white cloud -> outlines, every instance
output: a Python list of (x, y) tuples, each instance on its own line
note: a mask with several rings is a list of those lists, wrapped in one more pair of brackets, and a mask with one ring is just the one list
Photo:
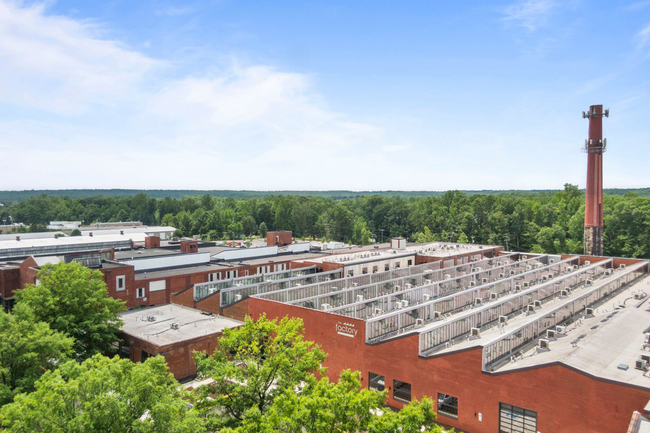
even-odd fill
[(642, 48), (647, 45), (650, 40), (650, 24), (649, 24), (635, 36), (636, 43), (639, 48)]
[(184, 7), (180, 8), (176, 7), (168, 7), (168, 8), (161, 10), (156, 11), (156, 15), (180, 16), (181, 16), (190, 14), (194, 12), (194, 9), (189, 7)]
[[(241, 188), (288, 187), (297, 178), (311, 175), (314, 171), (305, 160), (324, 166), (346, 166), (343, 155), (353, 158), (367, 150), (368, 143), (382, 141), (382, 129), (352, 121), (328, 108), (314, 90), (311, 76), (284, 72), (265, 66), (242, 66), (235, 61), (213, 75), (183, 77), (171, 80), (162, 76), (168, 65), (102, 36), (106, 31), (96, 24), (48, 15), (45, 6), (20, 7), (17, 3), (0, 2), (0, 81), (11, 84), (0, 88), (0, 109), (20, 107), (27, 115), (0, 123), (0, 146), (3, 150), (0, 169), (13, 182), (7, 188), (30, 188), (45, 184), (52, 188), (101, 186), (186, 188), (192, 186)], [(188, 178), (183, 169), (169, 169), (171, 164), (197, 167)], [(146, 167), (156, 167), (155, 172), (169, 172), (164, 176), (153, 176)], [(242, 176), (244, 166), (252, 175)], [(271, 177), (260, 173), (274, 173)]]
[(98, 25), (85, 21), (76, 21), (62, 16), (49, 16), (44, 13), (44, 5), (21, 7), (15, 2), (0, 1), (0, 81), (7, 84), (0, 87), (0, 97), (4, 103), (9, 103), (63, 113), (84, 111), (91, 104), (112, 105), (118, 99), (129, 99), (138, 87), (147, 73), (164, 63), (125, 48), (118, 42), (105, 40), (99, 37), (103, 31)]
[(527, 0), (525, 1), (521, 1), (507, 7), (503, 11), (505, 15), (504, 20), (511, 22), (516, 25), (522, 26), (531, 31), (533, 31), (545, 24), (549, 13), (553, 10), (556, 5), (556, 2), (552, 0)]
[(633, 3), (625, 7), (626, 12), (627, 11), (635, 11), (642, 10), (650, 6), (650, 1), (645, 0), (647, 1), (641, 1)]

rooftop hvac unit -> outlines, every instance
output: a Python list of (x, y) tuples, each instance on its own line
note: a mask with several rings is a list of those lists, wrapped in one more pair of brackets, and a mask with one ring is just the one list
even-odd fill
[(573, 271), (574, 269), (574, 267), (572, 266), (567, 266), (566, 271), (569, 272)]
[(441, 319), (442, 317), (442, 313), (439, 311), (434, 311), (434, 319)]
[(352, 282), (352, 287), (357, 287), (358, 285), (357, 281), (356, 283), (355, 281), (353, 284)]
[(331, 305), (327, 303), (325, 303), (321, 305), (321, 310), (324, 311), (331, 309)]
[(475, 287), (476, 285), (476, 281), (470, 281), (469, 286), (471, 287)]
[(431, 295), (429, 294), (423, 294), (423, 301), (425, 302), (430, 300), (431, 299)]
[(502, 324), (507, 324), (508, 316), (499, 316), (499, 323)]
[(482, 278), (481, 280), (483, 284), (489, 283), (488, 282), (488, 278)]
[(538, 342), (538, 346), (539, 348), (548, 350), (550, 349), (549, 340), (545, 339), (540, 339)]
[(411, 289), (412, 287), (412, 285), (410, 283), (406, 283), (404, 286), (405, 289), (408, 290), (406, 289)]
[(540, 268), (544, 266), (542, 263), (536, 263), (535, 266), (536, 268)]
[(515, 275), (516, 271), (515, 273), (515, 270), (510, 270), (509, 273), (511, 275)]
[(475, 305), (477, 305), (477, 306), (482, 304), (482, 300), (483, 302), (482, 298), (476, 298), (475, 301)]
[(498, 276), (500, 278), (504, 278), (505, 276), (505, 274), (503, 273), (499, 273)]
[(552, 274), (548, 274), (547, 278), (549, 279), (549, 280), (553, 278), (555, 276)]
[(451, 275), (449, 274), (444, 274), (444, 279), (447, 280), (451, 279)]
[(364, 300), (364, 296), (362, 295), (357, 295), (356, 297), (356, 301), (359, 302), (365, 301)]
[(395, 304), (395, 308), (398, 309), (402, 309), (403, 307), (403, 305), (401, 301), (397, 301)]
[(381, 308), (375, 308), (374, 310), (374, 314), (377, 315), (381, 315), (382, 313), (382, 312)]
[(555, 263), (555, 259), (550, 259), (550, 263), (552, 264)]
[(497, 266), (501, 266), (501, 262), (499, 261), (497, 261), (496, 264)]
[(594, 309), (592, 308), (586, 308), (585, 311), (585, 315), (590, 316), (594, 316)]
[(402, 300), (402, 305), (404, 308), (408, 307), (409, 303), (410, 302), (406, 300)]
[(590, 261), (586, 261), (585, 260), (584, 265), (587, 266), (591, 265), (591, 262)]
[(529, 304), (528, 306), (527, 304), (527, 312), (535, 312), (535, 306), (533, 304)]
[(534, 268), (530, 265), (527, 265), (526, 267), (526, 271), (529, 271), (533, 269)]
[(557, 325), (559, 326), (556, 326), (556, 332), (560, 334), (565, 334), (566, 332), (566, 327), (561, 325)]
[(593, 283), (593, 281), (589, 278), (585, 281), (585, 285), (592, 285)]
[(477, 272), (479, 272), (483, 271), (483, 268), (481, 267), (476, 267)]
[(543, 275), (542, 277), (542, 281), (546, 281), (548, 280), (548, 276), (547, 275)]
[(179, 328), (179, 324), (175, 322), (173, 322), (172, 324), (171, 322), (170, 328), (174, 330), (178, 330)]
[(639, 358), (646, 361), (650, 363), (650, 354), (645, 354), (641, 353)]
[(415, 324), (417, 326), (422, 326), (424, 324), (424, 320), (419, 318), (420, 319), (416, 319)]
[(498, 299), (498, 294), (496, 293), (490, 293), (490, 298), (491, 300), (495, 300)]
[(148, 315), (147, 317), (147, 321), (151, 322), (156, 321), (156, 316), (154, 315)]
[(477, 268), (474, 267), (470, 269), (471, 274), (472, 273), (477, 272)]
[(338, 288), (336, 287), (331, 287), (331, 292), (334, 292), (338, 290)]
[(523, 288), (528, 288), (530, 287), (530, 283), (528, 282), (524, 282), (523, 284)]
[(624, 264), (620, 264), (619, 267), (619, 269), (625, 269), (626, 267), (626, 265)]
[(471, 328), (471, 336), (474, 337), (480, 337), (480, 328)]
[(539, 300), (535, 300), (534, 303), (535, 308), (541, 308), (542, 306), (542, 302)]
[(641, 370), (648, 370), (648, 365), (649, 365), (648, 361), (647, 361), (643, 359), (637, 359), (635, 364), (635, 368)]
[(522, 287), (521, 285), (517, 284), (514, 288), (515, 292), (517, 292), (521, 291)]
[(547, 338), (550, 339), (555, 339), (556, 337), (556, 331), (554, 330), (547, 330), (546, 333)]
[(569, 291), (567, 290), (561, 290), (560, 292), (560, 296), (561, 296), (565, 297), (569, 295)]
[(604, 274), (607, 276), (610, 276), (612, 273), (612, 269), (606, 269)]
[(215, 293), (216, 289), (214, 288), (209, 288), (208, 290), (208, 294), (210, 295), (214, 293)]
[(401, 286), (397, 285), (396, 286), (395, 284), (394, 289), (399, 291), (400, 289), (401, 291)]
[(236, 294), (235, 297), (235, 301), (240, 301), (242, 299), (242, 295), (240, 294)]

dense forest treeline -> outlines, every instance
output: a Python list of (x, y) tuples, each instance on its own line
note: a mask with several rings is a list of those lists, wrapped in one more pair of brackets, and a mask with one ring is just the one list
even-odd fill
[[(156, 199), (143, 193), (125, 197), (66, 198), (48, 195), (43, 195), (7, 205), (0, 209), (2, 219), (12, 216), (13, 221), (28, 224), (44, 224), (56, 220), (81, 220), (85, 223), (138, 220), (149, 225), (159, 224), (176, 226), (179, 235), (188, 236), (200, 234), (206, 239), (214, 240), (262, 234), (269, 230), (292, 230), (295, 237), (338, 240), (356, 243), (368, 243), (373, 236), (378, 242), (397, 235), (421, 242), (437, 240), (506, 245), (515, 250), (554, 253), (581, 253), (583, 243), (584, 193), (575, 186), (567, 184), (563, 190), (550, 194), (468, 194), (458, 191), (448, 191), (440, 196), (412, 197), (408, 198), (376, 195), (337, 200), (330, 197), (281, 195), (244, 199), (206, 195)], [(605, 225), (605, 255), (650, 258), (650, 198), (629, 192), (622, 196), (606, 196), (604, 203)]]
[[(8, 203), (17, 202), (42, 195), (73, 198), (87, 198), (99, 196), (110, 197), (125, 197), (145, 194), (151, 197), (161, 199), (166, 197), (179, 199), (188, 196), (196, 196), (209, 195), (222, 198), (232, 197), (236, 199), (257, 198), (263, 198), (274, 195), (321, 197), (340, 199), (375, 195), (408, 198), (415, 197), (441, 197), (446, 191), (354, 191), (342, 190), (320, 191), (302, 191), (298, 190), (272, 191), (222, 190), (143, 190), (121, 189), (70, 189), (68, 190), (38, 190), (0, 191), (0, 203)], [(509, 194), (524, 195), (530, 195), (534, 194), (545, 195), (553, 194), (555, 190), (468, 190), (462, 192), (468, 195), (480, 194), (485, 195)], [(629, 192), (633, 192), (643, 197), (650, 197), (650, 188), (642, 188), (638, 189), (605, 189), (603, 194), (608, 195), (622, 196)]]

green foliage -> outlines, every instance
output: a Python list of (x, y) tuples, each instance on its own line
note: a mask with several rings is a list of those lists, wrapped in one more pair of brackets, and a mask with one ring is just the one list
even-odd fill
[[(142, 221), (147, 224), (162, 224), (176, 227), (176, 237), (199, 235), (211, 240), (248, 236), (257, 230), (264, 237), (267, 230), (293, 230), (295, 238), (305, 238), (368, 243), (371, 233), (383, 240), (402, 235), (412, 241), (430, 242), (434, 240), (465, 241), (484, 244), (504, 244), (504, 234), (509, 236), (508, 247), (513, 250), (578, 253), (582, 251), (584, 212), (584, 193), (575, 186), (567, 183), (561, 191), (487, 191), (407, 192), (353, 193), (344, 191), (308, 192), (287, 191), (278, 193), (223, 191), (150, 191), (150, 197), (137, 191), (119, 190), (102, 191), (107, 195), (87, 198), (64, 198), (52, 195), (32, 196), (38, 192), (4, 193), (24, 201), (8, 203), (0, 212), (17, 222), (43, 224), (53, 220), (107, 221), (118, 218)], [(609, 191), (604, 200), (605, 228), (605, 253), (615, 256), (650, 258), (650, 189)], [(78, 197), (91, 193), (82, 191)]]
[(259, 226), (259, 234), (262, 238), (266, 238), (267, 237), (267, 233), (268, 231), (267, 226), (265, 222), (261, 222)]
[(255, 408), (251, 409), (242, 425), (234, 429), (222, 429), (222, 433), (302, 432), (319, 433), (344, 432), (392, 433), (443, 432), (439, 426), (431, 424), (435, 417), (432, 400), (426, 398), (419, 402), (415, 401), (397, 413), (383, 408), (387, 391), (377, 392), (361, 388), (360, 373), (346, 370), (341, 373), (338, 383), (332, 383), (326, 378), (318, 380), (313, 376), (308, 376), (300, 393), (296, 393), (294, 389), (286, 389), (279, 395), (265, 413), (261, 413)]
[(361, 217), (357, 217), (354, 225), (351, 242), (356, 245), (366, 245), (370, 244), (370, 236), (371, 234), (367, 227), (366, 221)]
[(76, 262), (60, 263), (55, 265), (45, 264), (36, 276), (41, 282), (37, 285), (29, 285), (15, 293), (16, 303), (14, 310), (15, 315), (24, 320), (42, 321), (48, 323), (52, 329), (67, 334), (75, 340), (74, 349), (78, 358), (85, 359), (95, 354), (109, 353), (115, 349), (111, 344), (117, 340), (117, 334), (122, 324), (118, 314), (125, 310), (124, 303), (109, 296), (101, 272), (87, 268)]
[(35, 381), (46, 371), (54, 369), (56, 365), (73, 354), (72, 349), (74, 340), (61, 333), (51, 330), (47, 323), (35, 321), (31, 318), (25, 319), (6, 313), (0, 308), (0, 407), (5, 404), (11, 402), (16, 394), (33, 391)]
[(307, 379), (312, 372), (321, 372), (320, 366), (326, 357), (325, 353), (311, 342), (303, 340), (303, 324), (301, 319), (285, 317), (279, 321), (269, 320), (264, 315), (254, 322), (249, 316), (241, 327), (225, 330), (214, 353), (210, 356), (200, 353), (194, 354), (198, 373), (205, 377), (212, 377), (215, 383), (200, 387), (196, 406), (206, 419), (210, 431), (225, 427), (239, 427), (249, 416), (252, 407), (260, 414), (264, 414), (277, 396), (281, 395), (287, 390), (291, 390)]
[(74, 229), (70, 234), (70, 236), (81, 236), (81, 233), (79, 229)]
[(36, 391), (16, 396), (14, 403), (4, 406), (0, 411), (0, 427), (4, 427), (8, 433), (55, 432), (84, 433), (100, 432), (169, 433), (191, 433), (205, 431), (200, 419), (183, 398), (184, 394), (178, 390), (178, 384), (168, 372), (164, 358), (159, 356), (147, 359), (144, 363), (133, 363), (129, 361), (97, 355), (80, 364), (73, 361), (66, 363), (56, 370), (44, 374), (36, 384)]

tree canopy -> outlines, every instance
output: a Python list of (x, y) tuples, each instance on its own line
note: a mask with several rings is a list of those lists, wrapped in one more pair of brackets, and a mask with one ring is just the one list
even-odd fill
[(45, 322), (54, 330), (67, 334), (74, 339), (74, 350), (78, 359), (86, 359), (95, 354), (105, 354), (114, 350), (113, 342), (117, 341), (117, 335), (122, 324), (118, 314), (125, 310), (124, 303), (109, 296), (101, 272), (87, 268), (76, 262), (71, 263), (45, 264), (37, 274), (38, 284), (28, 286), (15, 292), (16, 302), (13, 313), (22, 319)]
[(54, 369), (61, 362), (67, 360), (73, 353), (72, 349), (74, 340), (59, 332), (53, 331), (47, 323), (34, 321), (31, 317), (26, 319), (9, 314), (0, 309), (0, 406), (12, 401), (15, 395), (22, 392), (29, 392), (33, 390), (35, 381), (46, 371)]
[[(243, 326), (236, 328), (226, 329), (213, 354), (209, 356), (202, 354), (196, 354), (197, 371), (203, 376), (214, 378), (214, 383), (208, 386), (202, 387), (197, 406), (208, 419), (208, 428), (235, 427), (239, 425), (247, 418), (249, 410), (254, 407), (260, 413), (264, 413), (278, 395), (283, 393), (285, 389), (293, 389), (308, 378), (311, 373), (322, 371), (320, 365), (326, 359), (326, 354), (315, 343), (303, 340), (303, 324), (300, 318), (284, 318), (279, 320), (269, 320), (264, 315), (255, 322), (248, 316)], [(214, 407), (224, 408), (220, 411), (214, 411)]]
[(292, 389), (285, 389), (273, 402), (265, 413), (261, 413), (255, 408), (251, 408), (242, 425), (234, 429), (223, 429), (222, 433), (310, 432), (315, 433), (348, 432), (389, 433), (406, 433), (431, 432), (442, 433), (442, 429), (437, 425), (431, 423), (435, 418), (432, 399), (424, 398), (421, 402), (413, 401), (400, 412), (394, 412), (384, 408), (387, 391), (378, 392), (361, 388), (360, 373), (346, 370), (341, 373), (338, 383), (332, 383), (326, 378), (318, 380), (313, 376), (308, 376), (299, 393)]
[(189, 406), (172, 375), (168, 373), (164, 358), (159, 356), (150, 358), (143, 363), (134, 363), (130, 361), (96, 355), (80, 364), (74, 361), (67, 362), (55, 370), (46, 372), (36, 383), (36, 389), (33, 393), (17, 395), (14, 402), (3, 407), (0, 411), (0, 425), (9, 433), (55, 432), (77, 433), (114, 432), (153, 433), (192, 433), (204, 431), (201, 420)]

